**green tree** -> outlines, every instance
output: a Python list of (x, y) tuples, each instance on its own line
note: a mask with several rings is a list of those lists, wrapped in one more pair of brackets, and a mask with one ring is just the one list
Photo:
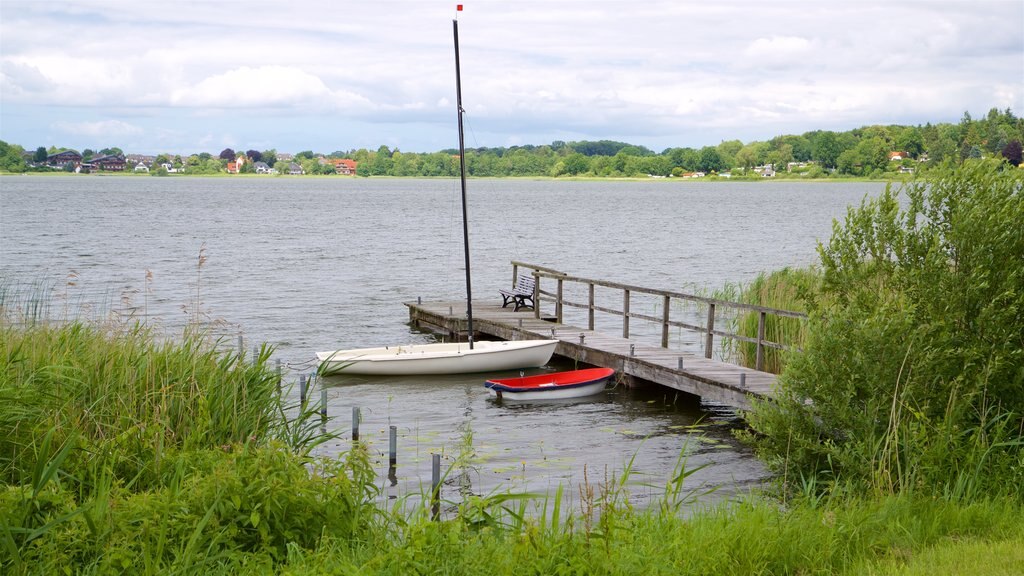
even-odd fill
[(721, 171), (726, 168), (726, 164), (722, 159), (715, 147), (707, 146), (701, 149), (698, 167), (700, 171), (708, 173)]
[(586, 156), (581, 153), (577, 152), (568, 156), (563, 160), (564, 168), (564, 174), (573, 176), (585, 173), (589, 170), (589, 162)]
[(45, 162), (48, 156), (47, 148), (40, 146), (36, 150), (33, 156), (33, 162), (38, 163)]
[(21, 146), (9, 144), (0, 139), (0, 171), (5, 171), (15, 173), (20, 173), (25, 171), (27, 167), (24, 158), (24, 150)]
[(838, 164), (838, 160), (844, 149), (840, 143), (835, 133), (830, 131), (824, 131), (816, 134), (811, 140), (811, 146), (813, 159), (822, 165), (826, 169), (836, 168)]

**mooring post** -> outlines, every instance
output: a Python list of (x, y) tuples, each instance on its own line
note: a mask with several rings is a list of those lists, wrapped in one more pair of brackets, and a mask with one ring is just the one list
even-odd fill
[(635, 356), (635, 344), (630, 344), (630, 357)]
[(326, 425), (328, 416), (328, 403), (327, 390), (321, 387), (321, 402), (320, 411), (321, 421), (322, 425)]
[(579, 341), (580, 345), (583, 345), (585, 340), (585, 335), (584, 333), (580, 333), (579, 336)]
[(680, 370), (684, 369), (683, 368), (683, 357), (681, 356), (676, 360), (678, 360), (678, 364), (677, 368)]
[(244, 347), (243, 336), (241, 332), (238, 335), (238, 354), (241, 358), (244, 352)]
[(306, 402), (306, 395), (307, 389), (306, 374), (300, 374), (299, 379), (300, 404), (304, 405)]
[(745, 390), (746, 388), (746, 373), (741, 371), (740, 376), (740, 388)]
[(359, 407), (352, 407), (352, 441), (356, 443), (359, 439), (359, 429), (360, 411)]
[(431, 492), (432, 514), (432, 519), (436, 521), (439, 517), (440, 507), (440, 454), (432, 454), (432, 471)]
[(395, 466), (397, 462), (397, 426), (391, 425), (389, 428), (389, 462), (390, 466)]
[(417, 298), (417, 304), (420, 305), (422, 304), (422, 298), (423, 297), (419, 296)]
[(252, 362), (254, 365), (257, 364), (258, 360), (258, 350), (259, 350), (258, 346), (254, 345), (253, 347)]

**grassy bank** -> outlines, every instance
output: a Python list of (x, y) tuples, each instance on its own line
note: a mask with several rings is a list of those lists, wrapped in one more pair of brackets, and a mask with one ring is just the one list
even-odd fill
[(0, 418), (0, 566), (9, 574), (97, 573), (285, 574), (706, 574), (865, 573), (894, 573), (921, 554), (956, 547), (969, 543), (983, 566), (995, 567), (999, 559), (983, 558), (990, 550), (1021, 540), (1020, 506), (1010, 499), (969, 503), (896, 496), (875, 500), (816, 498), (813, 490), (784, 504), (765, 497), (700, 509), (684, 517), (679, 506), (688, 499), (684, 469), (661, 501), (636, 511), (615, 478), (584, 488), (578, 509), (568, 510), (557, 496), (541, 504), (544, 513), (527, 515), (518, 495), (502, 494), (449, 503), (442, 522), (431, 522), (428, 511), (404, 503), (389, 509), (377, 503), (371, 457), (357, 448), (335, 461), (317, 461), (308, 454), (316, 433), (300, 419), (286, 417), (277, 377), (266, 367), (267, 349), (254, 359), (217, 351), (199, 335), (189, 334), (175, 343), (161, 343), (141, 328), (114, 329), (74, 322), (67, 324), (3, 325), (0, 331), (0, 395), (5, 407)]

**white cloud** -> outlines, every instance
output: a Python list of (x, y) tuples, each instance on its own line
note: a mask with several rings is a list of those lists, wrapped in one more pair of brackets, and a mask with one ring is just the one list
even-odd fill
[(330, 95), (330, 90), (318, 77), (295, 68), (279, 66), (248, 67), (244, 66), (218, 75), (205, 78), (192, 86), (176, 90), (169, 97), (170, 104), (177, 106), (226, 108), (237, 107), (265, 107), (290, 106), (326, 100)]
[(51, 127), (64, 133), (82, 136), (99, 137), (116, 137), (143, 134), (143, 128), (117, 120), (103, 120), (105, 121), (85, 122), (54, 122)]
[(745, 57), (772, 63), (783, 61), (791, 62), (805, 54), (811, 49), (812, 43), (806, 38), (791, 36), (773, 36), (769, 38), (758, 38), (748, 46), (744, 52)]
[[(1024, 2), (995, 0), (895, 3), (879, 0), (848, 2), (790, 0), (767, 7), (750, 0), (690, 2), (655, 0), (638, 4), (621, 0), (525, 0), (468, 4), (460, 19), (464, 103), (479, 131), (493, 138), (479, 145), (500, 145), (505, 142), (542, 143), (553, 134), (575, 134), (580, 139), (603, 139), (614, 133), (635, 135), (637, 145), (698, 145), (711, 125), (743, 129), (745, 137), (769, 138), (779, 132), (801, 133), (829, 122), (834, 129), (883, 122), (956, 121), (965, 109), (981, 115), (990, 107), (1024, 109), (1022, 17)], [(454, 5), (420, 1), (347, 3), (344, 11), (323, 0), (313, 0), (283, 16), (278, 3), (265, 0), (190, 3), (188, 10), (140, 10), (128, 0), (0, 2), (0, 98), (3, 102), (0, 140), (33, 142), (32, 127), (113, 118), (146, 127), (135, 141), (158, 141), (163, 127), (185, 142), (215, 145), (227, 133), (233, 142), (267, 142), (271, 124), (302, 143), (274, 143), (278, 149), (347, 149), (356, 145), (348, 138), (383, 142), (401, 140), (405, 150), (418, 150), (449, 136), (454, 93), (451, 17)], [(39, 118), (14, 119), (15, 108)]]

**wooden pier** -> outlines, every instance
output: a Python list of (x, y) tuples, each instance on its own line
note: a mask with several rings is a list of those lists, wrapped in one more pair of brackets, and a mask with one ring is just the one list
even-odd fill
[[(474, 332), (505, 340), (551, 338), (559, 340), (555, 354), (585, 364), (613, 368), (626, 378), (628, 384), (650, 382), (698, 396), (705, 400), (745, 410), (751, 408), (751, 398), (770, 398), (773, 394), (776, 375), (711, 358), (714, 335), (757, 343), (757, 361), (760, 366), (764, 348), (786, 348), (764, 339), (764, 322), (767, 314), (800, 318), (802, 314), (691, 295), (574, 277), (543, 267), (513, 262), (513, 280), (517, 279), (518, 267), (530, 268), (538, 282), (535, 294), (536, 310), (513, 311), (513, 306), (503, 308), (496, 291), (493, 300), (473, 302)], [(452, 337), (465, 337), (466, 327), (465, 301), (457, 302), (407, 302), (411, 324)], [(758, 337), (753, 339), (714, 328), (716, 310), (726, 306), (758, 312), (761, 318)], [(698, 355), (668, 348), (668, 327), (678, 327), (703, 333), (700, 338), (706, 338), (705, 355)], [(699, 301), (708, 307), (707, 322), (703, 327), (670, 319), (672, 298)], [(648, 343), (629, 337), (630, 317), (659, 322), (663, 325), (661, 346)], [(664, 311), (659, 318), (630, 311), (630, 294), (638, 292), (664, 299)], [(624, 294), (621, 310), (596, 305), (594, 299), (595, 285), (620, 290)], [(622, 337), (594, 330), (594, 312), (622, 316)], [(563, 286), (567, 281), (589, 285), (589, 304), (572, 303), (563, 297)], [(562, 312), (567, 305), (588, 309), (588, 328), (562, 323)], [(544, 291), (540, 283), (544, 277), (557, 283), (557, 291)], [(543, 313), (543, 302), (554, 304), (554, 314)]]

